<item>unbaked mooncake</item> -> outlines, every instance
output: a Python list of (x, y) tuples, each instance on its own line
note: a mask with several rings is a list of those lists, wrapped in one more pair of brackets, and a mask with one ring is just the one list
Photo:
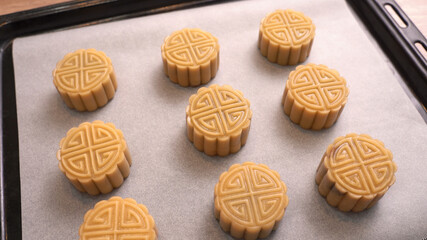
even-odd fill
[(304, 62), (310, 53), (315, 34), (315, 26), (310, 18), (299, 12), (289, 9), (285, 10), (277, 10), (267, 15), (261, 22), (259, 32), (258, 48), (260, 49), (261, 54), (267, 58), (270, 62), (277, 63), (281, 65), (295, 65), (299, 63)]
[(263, 164), (257, 164), (249, 162), (241, 164), (235, 164), (230, 167), (228, 171), (221, 174), (219, 181), (215, 187), (214, 196), (215, 216), (219, 221), (221, 227), (225, 232), (229, 232), (233, 237), (248, 240), (266, 237), (276, 228), (283, 217), (288, 203), (288, 198), (286, 194), (287, 189), (285, 183), (280, 179), (280, 175)]
[(117, 87), (117, 83), (111, 60), (102, 51), (98, 51), (94, 49), (81, 49), (66, 55), (62, 60), (58, 62), (56, 67), (53, 72), (53, 81), (57, 90), (68, 107), (81, 111), (93, 111), (100, 107), (106, 105), (108, 101), (114, 97)]
[(298, 66), (295, 70), (291, 72), (287, 81), (282, 100), (285, 114), (289, 116), (292, 122), (299, 124), (302, 128), (307, 129), (318, 130), (331, 127), (338, 119), (347, 102), (349, 91), (344, 78), (340, 76), (338, 72), (323, 65), (308, 64)]
[(80, 227), (79, 232), (80, 240), (157, 240), (157, 232), (155, 223), (153, 218), (149, 213), (147, 208), (143, 204), (139, 204), (133, 199), (129, 198), (123, 199), (116, 196), (108, 200), (104, 200), (97, 203), (94, 208), (90, 210), (85, 214), (83, 223)]
[(218, 39), (208, 32), (196, 28), (194, 29), (185, 28), (174, 32), (164, 40), (161, 50), (164, 69), (165, 74), (169, 77), (171, 81), (185, 87), (190, 86), (198, 86), (202, 84), (205, 84), (215, 77), (219, 66), (219, 51), (220, 47), (218, 43)]
[(186, 109), (186, 115), (187, 135), (189, 139), (199, 151), (202, 151), (208, 155), (212, 156), (216, 155), (225, 156), (229, 154), (238, 152), (246, 142), (249, 132), (252, 115), (250, 107), (250, 102), (243, 95), (240, 91), (234, 89), (230, 86), (226, 85), (222, 86), (214, 85), (207, 87), (203, 87), (198, 90), (196, 94), (192, 95), (189, 100), (189, 104)]
[(381, 141), (372, 138), (365, 134), (358, 135), (353, 133), (345, 136), (336, 138), (333, 144), (329, 145), (323, 157), (317, 170), (315, 179), (318, 186), (319, 193), (323, 196), (330, 205), (336, 207), (342, 211), (348, 211), (359, 212), (371, 207), (381, 199), (395, 181), (396, 164), (392, 161), (393, 155), (384, 145)]
[(95, 121), (91, 123), (87, 122), (80, 124), (77, 128), (73, 128), (68, 131), (66, 136), (60, 142), (60, 148), (57, 153), (57, 157), (59, 161), (59, 168), (79, 191), (86, 192), (92, 195), (103, 194), (110, 192), (115, 188), (119, 187), (130, 173), (131, 157), (122, 132), (111, 123), (105, 123), (101, 121)]

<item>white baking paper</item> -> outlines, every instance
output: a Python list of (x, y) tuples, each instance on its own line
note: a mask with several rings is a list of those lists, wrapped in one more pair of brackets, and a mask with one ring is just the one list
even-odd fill
[[(157, 225), (160, 239), (231, 239), (228, 234), (223, 232), (214, 217), (213, 191), (220, 175), (233, 164), (248, 161), (265, 164), (278, 172), (288, 187), (289, 205), (280, 226), (268, 239), (419, 239), (427, 237), (427, 126), (398, 83), (397, 75), (389, 67), (384, 56), (370, 41), (345, 2), (337, 0), (310, 1), (306, 0), (258, 0), (225, 3), (43, 34), (16, 39), (13, 45), (19, 129), (23, 239), (37, 239), (56, 240), (78, 239), (78, 230), (85, 213), (99, 201), (113, 196), (130, 197), (147, 206)], [(196, 150), (185, 135), (185, 109), (189, 98), (198, 88), (184, 88), (172, 83), (163, 72), (160, 47), (166, 35), (185, 27), (196, 27), (206, 30), (218, 38), (221, 48), (221, 62), (218, 74), (209, 84), (228, 84), (242, 91), (251, 103), (253, 118), (247, 145), (236, 154), (225, 157), (210, 157)], [(281, 66), (268, 62), (257, 49), (259, 22), (266, 14), (279, 8), (290, 8), (303, 12), (312, 19), (316, 26), (316, 36), (308, 63), (324, 64), (338, 71), (347, 80), (350, 91), (349, 100), (338, 122), (331, 129), (319, 131), (307, 131), (292, 123), (282, 110), (281, 101), (286, 79), (295, 66)], [(314, 179), (316, 168), (327, 146), (337, 137), (351, 132), (365, 133), (383, 141), (392, 152), (397, 165), (396, 182), (376, 206), (361, 213), (343, 213), (328, 205), (318, 192)], [(83, 122), (97, 119), (113, 123), (123, 131), (133, 159), (130, 176), (121, 187), (109, 194), (93, 197), (77, 191), (60, 171), (55, 155), (59, 147), (59, 143), (69, 129)], [(67, 108), (53, 85), (52, 71), (63, 55), (81, 48), (94, 48), (104, 51), (112, 60), (117, 76), (119, 87), (114, 99), (104, 107), (94, 112), (78, 112)]]

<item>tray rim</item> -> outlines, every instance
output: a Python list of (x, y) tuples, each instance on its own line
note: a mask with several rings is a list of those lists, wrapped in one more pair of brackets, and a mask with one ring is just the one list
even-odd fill
[[(427, 124), (427, 61), (416, 47), (415, 44), (417, 42), (423, 45), (427, 50), (427, 40), (417, 27), (394, 0), (346, 0), (364, 24), (367, 29), (377, 42), (379, 46), (399, 73), (402, 79), (401, 84), (407, 94)], [(403, 28), (399, 26), (385, 7), (387, 5), (391, 6), (394, 10), (403, 20), (407, 26)]]

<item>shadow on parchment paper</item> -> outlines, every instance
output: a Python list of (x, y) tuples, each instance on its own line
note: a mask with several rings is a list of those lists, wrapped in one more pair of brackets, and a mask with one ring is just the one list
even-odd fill
[[(225, 157), (215, 156), (209, 156), (204, 153), (196, 149), (192, 142), (188, 139), (185, 125), (179, 135), (173, 136), (176, 138), (176, 142), (179, 143), (172, 146), (175, 158), (183, 160), (179, 161), (173, 161), (170, 163), (175, 164), (174, 168), (182, 170), (182, 171), (196, 175), (200, 177), (209, 179), (212, 178), (211, 174), (218, 171), (222, 172), (224, 171), (238, 160), (237, 156), (238, 156), (245, 147), (244, 145), (240, 151), (234, 154), (231, 154)], [(210, 174), (205, 174), (208, 172)]]
[(171, 81), (168, 76), (164, 73), (163, 65), (159, 65), (156, 67), (156, 71), (153, 71), (153, 75), (151, 75), (150, 80), (154, 86), (155, 92), (152, 93), (157, 97), (164, 99), (173, 104), (179, 102), (183, 102), (187, 103), (190, 96), (196, 92), (199, 87), (207, 86), (210, 82), (207, 83), (207, 84), (195, 87), (183, 87)]
[[(58, 169), (58, 174), (49, 174), (46, 182), (43, 187), (44, 196), (43, 207), (45, 209), (52, 215), (56, 215), (55, 219), (67, 219), (67, 215), (71, 217), (69, 218), (74, 220), (77, 209), (82, 212), (81, 220), (83, 221), (84, 212), (94, 207), (97, 202), (111, 198), (112, 196), (121, 195), (116, 192), (120, 189), (116, 188), (108, 194), (101, 194), (94, 196), (87, 193), (78, 191)], [(126, 178), (122, 185), (126, 185)]]
[[(49, 92), (47, 99), (46, 106), (52, 106), (47, 109), (43, 115), (46, 119), (41, 119), (49, 125), (51, 124), (64, 126), (68, 126), (69, 121), (65, 121), (71, 117), (78, 119), (82, 122), (87, 121), (87, 119), (94, 115), (98, 114), (105, 109), (109, 108), (112, 102), (117, 96), (117, 92), (113, 99), (110, 100), (106, 105), (91, 112), (86, 111), (82, 112), (69, 108), (56, 90)], [(58, 112), (65, 113), (63, 114), (58, 114)]]
[[(311, 195), (313, 201), (314, 207), (312, 208), (303, 208), (303, 213), (312, 216), (312, 217), (306, 219), (308, 219), (307, 223), (312, 225), (311, 228), (321, 236), (327, 236), (334, 232), (342, 234), (342, 236), (350, 236), (353, 232), (355, 228), (358, 228), (367, 224), (371, 221), (376, 221), (375, 215), (378, 215), (378, 203), (371, 208), (358, 213), (350, 212), (342, 212), (336, 208), (329, 205), (324, 197), (321, 196), (318, 191), (318, 186), (315, 181), (313, 176), (313, 181)], [(313, 209), (317, 209), (315, 213), (313, 213)]]
[[(292, 139), (292, 146), (293, 148), (306, 150), (308, 145), (313, 148), (319, 146), (325, 146), (325, 151), (328, 143), (325, 143), (324, 139), (331, 134), (336, 123), (331, 127), (327, 129), (319, 130), (308, 130), (304, 129), (297, 124), (293, 123), (290, 119), (284, 112), (281, 102), (278, 106), (274, 116), (275, 123), (273, 124), (275, 136), (273, 137), (279, 138), (283, 138)], [(320, 153), (321, 156), (323, 153)]]
[(218, 221), (215, 217), (214, 212), (214, 197), (212, 197), (209, 214), (206, 215), (204, 221), (205, 224), (200, 225), (201, 227), (200, 231), (203, 232), (203, 236), (210, 236), (212, 237), (207, 237), (207, 239), (219, 239), (216, 237), (221, 236), (220, 240), (221, 239), (234, 239), (228, 235), (230, 234), (225, 233), (221, 228)]
[(78, 206), (83, 207), (96, 200), (98, 197), (90, 195), (86, 193), (79, 192), (58, 169), (58, 173), (52, 174), (47, 175), (46, 182), (43, 187), (44, 195), (47, 201), (43, 201), (44, 205), (44, 209), (48, 209), (49, 211), (62, 218), (66, 218), (69, 215), (71, 219), (75, 214), (76, 209), (74, 207)]
[[(40, 217), (39, 221), (46, 221), (51, 223), (53, 218), (55, 223), (61, 229), (62, 226), (76, 226), (77, 231), (73, 231), (72, 235), (78, 237), (78, 228), (84, 219), (84, 215), (91, 209), (93, 209), (96, 203), (102, 200), (106, 200), (116, 195), (121, 195), (116, 193), (118, 189), (115, 189), (111, 192), (107, 194), (101, 194), (96, 196), (92, 196), (87, 193), (79, 192), (58, 169), (58, 173), (46, 175), (46, 182), (42, 187), (43, 197), (36, 200), (43, 202), (41, 206), (45, 213)], [(72, 238), (71, 236), (67, 236), (68, 238)], [(126, 184), (126, 180), (125, 182), (122, 184)]]
[[(269, 79), (273, 79), (280, 78), (280, 81), (286, 81), (288, 78), (290, 72), (294, 70), (295, 70), (296, 66), (300, 65), (300, 64), (292, 66), (292, 65), (283, 66), (275, 63), (270, 62), (267, 58), (263, 56), (258, 48), (257, 42), (255, 43), (252, 49), (250, 58), (251, 57), (253, 64), (260, 72), (260, 73), (264, 72), (266, 77), (261, 80)], [(300, 63), (303, 64), (305, 63)]]

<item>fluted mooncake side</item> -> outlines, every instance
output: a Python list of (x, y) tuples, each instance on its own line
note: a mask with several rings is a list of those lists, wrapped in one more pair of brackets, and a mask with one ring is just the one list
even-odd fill
[(258, 48), (259, 48), (262, 55), (267, 58), (270, 62), (277, 63), (281, 65), (295, 65), (306, 60), (310, 53), (315, 34), (315, 25), (313, 24), (311, 19), (300, 12), (289, 9), (283, 10), (280, 9), (268, 14), (265, 18), (262, 19), (259, 30)]
[(348, 211), (359, 212), (369, 208), (376, 204), (378, 200), (382, 198), (396, 179), (395, 174), (397, 167), (393, 160), (393, 154), (384, 145), (381, 141), (372, 138), (368, 135), (364, 134), (359, 135), (352, 133), (342, 137), (338, 137), (327, 149), (318, 167), (315, 180), (318, 185), (319, 192), (331, 206), (337, 207), (342, 211)]
[(60, 142), (60, 148), (57, 153), (57, 158), (59, 161), (59, 168), (79, 191), (86, 192), (92, 195), (111, 192), (114, 188), (118, 188), (130, 173), (131, 157), (125, 140), (121, 131), (115, 128), (114, 124), (100, 121), (95, 121), (91, 123), (87, 122), (80, 124), (77, 128), (73, 128), (68, 131), (66, 136)]
[(194, 87), (208, 82), (216, 76), (219, 66), (219, 47), (218, 39), (208, 32), (195, 28), (193, 29), (185, 28), (181, 30), (173, 32), (170, 36), (166, 37), (162, 46), (161, 47), (161, 51), (164, 69), (165, 74), (169, 77), (171, 81), (185, 87), (190, 86)]
[(246, 142), (249, 132), (252, 115), (250, 107), (250, 102), (243, 95), (240, 91), (234, 89), (230, 86), (226, 85), (222, 86), (212, 85), (207, 88), (203, 87), (198, 90), (196, 94), (192, 95), (189, 100), (189, 104), (186, 109), (187, 136), (197, 149), (211, 156), (215, 155), (224, 156), (238, 152)]
[(105, 105), (114, 97), (117, 86), (116, 78), (111, 60), (106, 56), (104, 52), (93, 49), (81, 49), (66, 55), (63, 59), (58, 62), (56, 67), (53, 72), (53, 81), (57, 90), (68, 107), (81, 111), (93, 111)]
[(337, 121), (347, 102), (349, 91), (345, 79), (340, 76), (338, 72), (323, 65), (308, 64), (298, 66), (295, 70), (291, 72), (287, 80), (282, 100), (283, 107), (285, 114), (289, 116), (291, 121), (306, 129), (318, 130), (331, 127)]
[(288, 204), (287, 189), (285, 183), (280, 179), (280, 175), (275, 171), (263, 164), (257, 164), (249, 162), (241, 164), (235, 164), (230, 167), (228, 171), (220, 175), (219, 182), (216, 184), (214, 194), (215, 216), (219, 221), (221, 228), (235, 238), (243, 238), (246, 240), (251, 240), (259, 238), (264, 238), (270, 235), (271, 231), (277, 228), (279, 223), (283, 217)]

